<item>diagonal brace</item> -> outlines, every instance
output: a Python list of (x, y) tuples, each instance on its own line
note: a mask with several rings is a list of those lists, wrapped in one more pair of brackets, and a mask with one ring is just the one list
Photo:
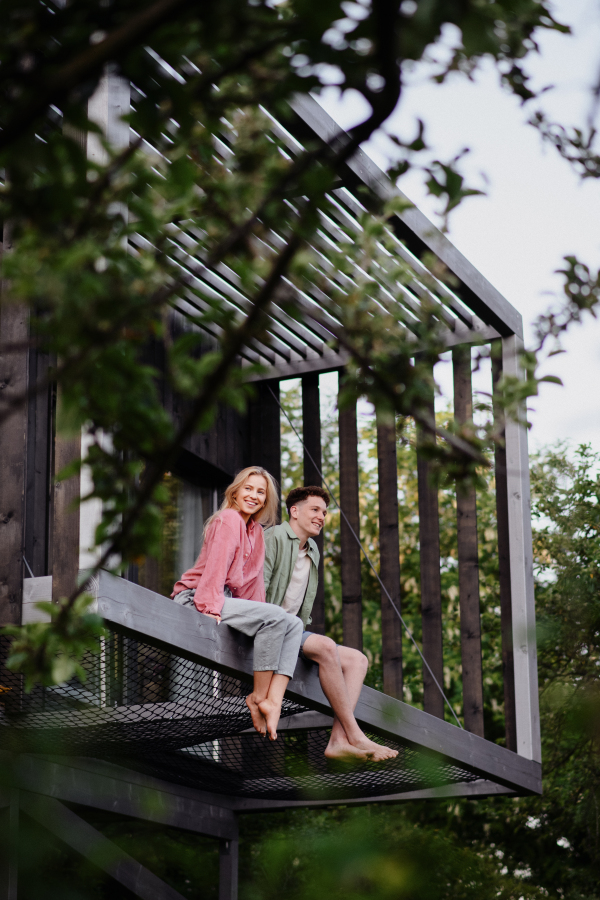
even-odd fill
[(168, 885), (105, 837), (97, 830), (59, 801), (25, 791), (20, 791), (20, 807), (25, 813), (90, 861), (100, 868), (142, 900), (183, 900), (183, 896)]

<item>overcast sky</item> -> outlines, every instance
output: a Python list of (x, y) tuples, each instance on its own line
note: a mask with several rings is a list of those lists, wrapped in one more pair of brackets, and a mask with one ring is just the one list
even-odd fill
[[(428, 84), (425, 71), (416, 71), (386, 129), (405, 138), (414, 134), (416, 116), (426, 121), (428, 142), (439, 159), (448, 159), (467, 146), (471, 151), (462, 167), (471, 186), (484, 187), (488, 195), (467, 200), (451, 217), (449, 238), (523, 315), (527, 340), (531, 340), (531, 323), (561, 292), (561, 279), (555, 273), (566, 254), (576, 254), (593, 269), (600, 267), (600, 184), (590, 179), (582, 183), (552, 148), (544, 148), (537, 133), (525, 122), (537, 106), (564, 124), (579, 125), (585, 122), (591, 106), (590, 89), (600, 71), (600, 0), (561, 0), (554, 5), (556, 18), (572, 26), (574, 36), (540, 35), (541, 54), (526, 64), (537, 86), (553, 85), (553, 89), (525, 108), (498, 86), (498, 78), (491, 66), (485, 66), (472, 83), (455, 75), (443, 86)], [(531, 403), (533, 427), (529, 437), (532, 449), (566, 437), (574, 443), (589, 442), (600, 452), (600, 323), (588, 318), (583, 326), (575, 326), (564, 342), (566, 354), (552, 359), (545, 370), (561, 376), (565, 387), (547, 385)], [(364, 110), (352, 95), (340, 98), (334, 92), (320, 101), (344, 128), (364, 118)], [(436, 203), (426, 196), (421, 176), (410, 173), (398, 185), (430, 217), (435, 218)], [(392, 145), (381, 134), (364, 147), (380, 166), (387, 166)], [(449, 365), (438, 379), (443, 386), (448, 384)]]

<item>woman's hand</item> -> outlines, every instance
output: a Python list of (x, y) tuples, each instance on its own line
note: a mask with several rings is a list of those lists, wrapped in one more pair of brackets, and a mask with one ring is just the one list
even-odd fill
[(217, 621), (217, 624), (220, 624), (221, 618), (219, 615), (215, 615), (206, 613), (203, 614), (206, 615), (212, 618)]

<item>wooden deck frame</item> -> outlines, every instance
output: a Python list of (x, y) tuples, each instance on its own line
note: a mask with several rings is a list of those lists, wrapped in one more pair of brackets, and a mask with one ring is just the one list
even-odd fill
[[(252, 675), (251, 641), (241, 634), (216, 624), (210, 617), (200, 616), (193, 610), (181, 607), (164, 598), (130, 582), (102, 572), (98, 581), (97, 610), (114, 629), (229, 675)], [(356, 710), (357, 721), (363, 728), (417, 750), (425, 750), (484, 779), (519, 793), (538, 793), (541, 789), (541, 767), (539, 762), (524, 757), (370, 688), (364, 686)], [(318, 712), (331, 714), (331, 708), (322, 691), (318, 677), (318, 667), (299, 659), (294, 675), (287, 692), (288, 697)]]

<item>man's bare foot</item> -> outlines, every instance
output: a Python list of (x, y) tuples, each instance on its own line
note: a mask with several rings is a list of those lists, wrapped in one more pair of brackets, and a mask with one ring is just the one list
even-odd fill
[(334, 743), (330, 741), (324, 752), (325, 757), (332, 760), (346, 761), (359, 760), (365, 760), (368, 758), (366, 752), (354, 746), (347, 741), (343, 741)]
[(245, 701), (251, 715), (254, 728), (260, 734), (264, 736), (266, 735), (267, 723), (260, 709), (259, 704), (256, 700), (253, 693), (246, 697)]
[(381, 761), (394, 758), (398, 755), (398, 751), (381, 745), (367, 738), (365, 734), (362, 737), (352, 741), (352, 745), (365, 753), (367, 758), (371, 761)]
[(275, 741), (277, 737), (277, 727), (281, 712), (281, 705), (268, 698), (267, 698), (258, 704), (258, 708), (266, 721), (266, 730), (271, 741)]

